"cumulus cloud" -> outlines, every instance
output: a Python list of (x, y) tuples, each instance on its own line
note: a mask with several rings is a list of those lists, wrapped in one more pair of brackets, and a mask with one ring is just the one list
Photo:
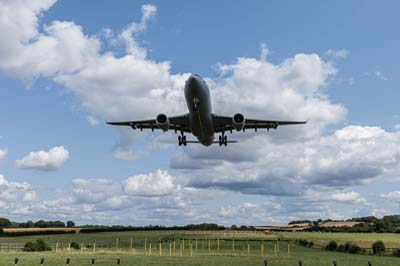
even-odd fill
[(396, 199), (396, 200), (400, 199), (400, 191), (392, 191), (386, 194), (381, 194), (381, 197), (389, 199)]
[(42, 151), (31, 152), (26, 156), (16, 161), (16, 166), (21, 169), (30, 169), (42, 171), (55, 171), (61, 168), (64, 163), (69, 157), (69, 151), (62, 146), (56, 146), (47, 151), (41, 150)]
[(350, 191), (351, 192), (347, 192), (337, 193), (332, 195), (332, 199), (339, 202), (344, 203), (365, 203), (366, 201), (358, 192)]
[(5, 148), (1, 149), (0, 147), (0, 161), (4, 159), (8, 152), (9, 151)]
[(22, 183), (18, 182), (11, 182), (7, 180), (4, 176), (0, 174), (0, 206), (3, 208), (9, 208), (8, 204), (15, 203), (19, 201), (29, 202), (33, 201), (37, 199), (36, 193), (31, 185), (25, 182)]
[(123, 186), (124, 190), (127, 194), (133, 195), (146, 196), (158, 196), (171, 194), (177, 188), (173, 181), (173, 177), (167, 173), (169, 172), (158, 170), (156, 172), (148, 174), (142, 174), (134, 176), (128, 178), (123, 182)]

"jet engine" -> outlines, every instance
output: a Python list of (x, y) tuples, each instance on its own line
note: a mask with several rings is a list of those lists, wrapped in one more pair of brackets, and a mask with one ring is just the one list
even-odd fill
[(157, 115), (156, 119), (156, 123), (159, 128), (165, 132), (166, 131), (168, 131), (169, 127), (169, 121), (168, 117), (164, 114), (161, 114)]
[(233, 116), (233, 124), (234, 128), (238, 131), (240, 131), (244, 128), (245, 124), (245, 119), (243, 115), (239, 113), (238, 113)]

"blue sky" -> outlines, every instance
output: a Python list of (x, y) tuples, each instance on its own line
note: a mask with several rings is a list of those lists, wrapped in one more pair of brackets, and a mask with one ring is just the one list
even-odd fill
[[(299, 218), (345, 218), (361, 215), (382, 215), (395, 213), (400, 199), (399, 175), (400, 114), (398, 110), (398, 50), (400, 39), (396, 31), (399, 3), (390, 0), (383, 3), (336, 1), (331, 3), (280, 1), (186, 1), (89, 1), (41, 0), (34, 3), (19, 0), (0, 7), (4, 21), (0, 23), (0, 31), (4, 37), (0, 42), (0, 121), (0, 197), (1, 215), (18, 220), (39, 219), (73, 219), (81, 223), (162, 224), (180, 224), (205, 221), (227, 224), (276, 224)], [(239, 112), (250, 118), (311, 119), (306, 128), (281, 129), (270, 133), (234, 135), (242, 141), (238, 146), (225, 149), (196, 147), (178, 148), (174, 133), (150, 134), (110, 128), (103, 123), (107, 119), (130, 119), (153, 118), (159, 113), (173, 115), (187, 111), (183, 99), (183, 85), (190, 72), (202, 75), (210, 86), (214, 111), (229, 115)]]

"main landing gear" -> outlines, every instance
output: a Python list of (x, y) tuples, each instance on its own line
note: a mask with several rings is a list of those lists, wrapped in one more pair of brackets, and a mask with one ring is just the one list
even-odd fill
[(220, 137), (219, 135), (219, 146), (223, 146), (221, 145), (227, 146), (227, 135), (226, 137), (223, 133)]
[(178, 142), (179, 146), (183, 145), (186, 146), (187, 144), (186, 135), (185, 137), (182, 133), (182, 136), (178, 136)]

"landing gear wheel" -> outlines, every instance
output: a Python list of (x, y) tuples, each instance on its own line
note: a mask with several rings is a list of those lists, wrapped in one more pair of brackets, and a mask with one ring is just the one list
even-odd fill
[(223, 139), (224, 145), (227, 146), (227, 136), (224, 136)]
[(223, 137), (221, 136), (219, 136), (219, 146), (222, 146), (223, 142), (223, 139), (222, 141)]
[(180, 136), (178, 136), (178, 145), (181, 146), (182, 144), (182, 137)]
[(184, 146), (187, 146), (187, 143), (186, 136), (183, 136), (182, 138), (182, 142)]

